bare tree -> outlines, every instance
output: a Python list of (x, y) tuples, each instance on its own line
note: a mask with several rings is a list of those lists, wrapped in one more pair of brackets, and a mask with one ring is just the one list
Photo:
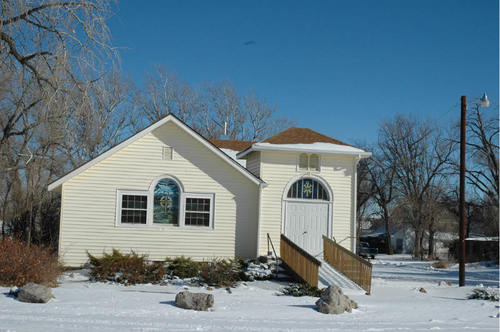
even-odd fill
[(394, 252), (392, 247), (391, 230), (392, 212), (395, 200), (396, 192), (396, 166), (393, 159), (384, 157), (383, 152), (378, 151), (374, 151), (368, 172), (369, 179), (372, 185), (372, 197), (378, 209), (378, 214), (384, 222), (385, 228), (386, 253), (392, 255)]
[(164, 67), (159, 66), (155, 69), (153, 73), (148, 75), (147, 81), (144, 88), (134, 88), (135, 112), (138, 120), (134, 127), (137, 130), (171, 113), (175, 115), (192, 127), (205, 137), (209, 139), (217, 139), (224, 138), (236, 140), (258, 140), (272, 135), (293, 125), (294, 122), (285, 117), (281, 118), (276, 117), (277, 108), (269, 105), (253, 93), (246, 95), (241, 95), (230, 81), (226, 81), (215, 83), (207, 83), (198, 88), (186, 84), (177, 76)]
[[(67, 94), (73, 106), (69, 115), (70, 119), (66, 124), (64, 131), (64, 139), (59, 142), (58, 147), (70, 163), (70, 167), (75, 167), (86, 161), (91, 160), (109, 148), (115, 145), (130, 133), (131, 121), (130, 113), (132, 109), (129, 99), (129, 84), (117, 74), (104, 77), (98, 81), (90, 82), (83, 90), (77, 90)], [(55, 137), (56, 133), (51, 136)]]
[(407, 218), (415, 233), (415, 247), (414, 252), (415, 256), (423, 257), (422, 245), (425, 231), (430, 221), (426, 208), (431, 201), (438, 199), (432, 195), (434, 189), (449, 172), (449, 162), (454, 148), (452, 143), (448, 140), (443, 139), (441, 130), (429, 122), (422, 122), (399, 115), (392, 120), (382, 124), (381, 131), (381, 138), (379, 144), (385, 160), (394, 167), (395, 176), (400, 204), (405, 207)]
[(146, 119), (136, 126), (136, 129), (144, 127), (148, 123), (154, 122), (171, 113), (178, 117), (186, 123), (193, 122), (195, 118), (199, 115), (200, 109), (199, 101), (200, 97), (198, 92), (179, 79), (177, 75), (171, 72), (165, 67), (157, 66), (153, 72), (147, 75), (146, 82), (143, 88), (134, 87), (135, 106), (139, 110), (138, 114)]
[(39, 230), (42, 205), (53, 195), (46, 192), (47, 182), (58, 172), (63, 172), (65, 162), (58, 152), (57, 147), (68, 133), (67, 129), (74, 123), (74, 105), (82, 104), (81, 99), (77, 104), (68, 97), (76, 91), (83, 96), (91, 82), (99, 81), (107, 69), (114, 66), (115, 52), (109, 45), (109, 32), (105, 22), (110, 12), (109, 2), (102, 0), (51, 1), (47, 0), (29, 1), (13, 0), (0, 2), (0, 135), (1, 173), (0, 186), (6, 189), (1, 192), (3, 232), (7, 226), (23, 233), (28, 241), (39, 240), (38, 236), (31, 236)]
[(490, 202), (491, 205), (498, 206), (499, 200), (499, 147), (498, 143), (499, 139), (499, 124), (498, 111), (490, 111), (489, 114), (485, 114), (486, 110), (478, 104), (473, 104), (468, 114), (467, 125), (468, 133), (467, 140), (468, 152), (470, 156), (469, 164), (467, 168), (466, 176), (469, 184), (473, 186), (485, 200)]

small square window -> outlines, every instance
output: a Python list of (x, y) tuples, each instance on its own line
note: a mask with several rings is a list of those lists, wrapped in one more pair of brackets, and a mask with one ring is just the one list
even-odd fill
[(120, 222), (124, 224), (146, 224), (147, 214), (147, 195), (140, 195), (122, 194), (121, 198), (122, 200), (122, 207), (120, 211)]
[(209, 196), (210, 197), (186, 197), (185, 204), (185, 215), (184, 224), (187, 226), (193, 226), (210, 227), (211, 223), (212, 213), (212, 202), (213, 198)]
[(171, 147), (163, 147), (162, 154), (162, 159), (165, 160), (173, 160), (173, 148)]

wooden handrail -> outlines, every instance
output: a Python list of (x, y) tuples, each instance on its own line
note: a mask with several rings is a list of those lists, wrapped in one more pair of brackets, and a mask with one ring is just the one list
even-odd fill
[(323, 235), (323, 239), (335, 245), (340, 250), (344, 253), (359, 261), (360, 263), (368, 266), (371, 268), (372, 268), (372, 264), (368, 261), (359, 256), (352, 252), (348, 250), (331, 239)]
[(324, 260), (330, 265), (350, 279), (362, 288), (370, 295), (371, 288), (372, 264), (364, 259), (358, 256), (325, 236), (323, 236), (323, 240)]
[(313, 256), (305, 251), (285, 236), (286, 235), (281, 234), (281, 239), (288, 243), (291, 246), (296, 250), (306, 257), (308, 258), (308, 260), (315, 264), (319, 266), (321, 265), (321, 262)]
[(280, 255), (283, 262), (299, 277), (310, 285), (310, 286), (317, 287), (318, 283), (320, 261), (318, 260), (298, 246), (292, 241), (282, 234), (280, 244)]

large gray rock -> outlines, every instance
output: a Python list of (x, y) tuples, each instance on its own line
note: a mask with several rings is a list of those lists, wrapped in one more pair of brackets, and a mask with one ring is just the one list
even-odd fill
[(51, 289), (45, 286), (34, 283), (28, 283), (19, 289), (17, 293), (17, 299), (22, 302), (35, 303), (47, 303), (50, 299), (54, 297), (52, 294)]
[(214, 302), (214, 297), (212, 294), (200, 293), (193, 293), (186, 291), (182, 291), (176, 295), (175, 302), (177, 306), (181, 308), (194, 310), (201, 311), (206, 311), (213, 306)]
[(319, 312), (327, 314), (341, 314), (345, 312), (350, 312), (354, 309), (359, 308), (356, 302), (348, 298), (347, 296), (343, 294), (341, 289), (337, 286), (330, 286), (323, 290), (320, 299), (316, 303)]

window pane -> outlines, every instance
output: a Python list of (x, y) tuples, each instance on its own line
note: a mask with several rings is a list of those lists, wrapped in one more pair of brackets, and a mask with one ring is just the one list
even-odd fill
[(187, 197), (186, 202), (185, 225), (190, 226), (204, 226), (208, 227), (210, 224), (210, 218), (211, 200), (207, 198), (191, 198)]
[(317, 198), (324, 200), (328, 200), (328, 195), (324, 188), (321, 185), (320, 188), (320, 193), (321, 193), (320, 197)]
[(122, 223), (139, 224), (146, 224), (146, 218), (147, 212), (143, 210), (122, 210), (121, 221)]
[(306, 199), (312, 199), (313, 188), (312, 181), (311, 179), (305, 179), (304, 181), (303, 179), (302, 193), (302, 197)]
[(299, 169), (303, 170), (307, 170), (308, 168), (308, 155), (305, 153), (301, 153), (299, 157)]
[(153, 218), (153, 223), (178, 225), (179, 207), (179, 197), (180, 191), (175, 181), (168, 179), (162, 179), (157, 184), (155, 188), (154, 195)]
[(204, 211), (209, 212), (210, 210), (210, 199), (200, 198), (186, 198), (186, 211)]
[(143, 195), (122, 195), (122, 208), (129, 209), (147, 209), (147, 196)]
[(186, 212), (185, 219), (185, 225), (192, 226), (204, 226), (208, 227), (209, 225), (210, 214), (208, 213), (192, 212)]
[(316, 154), (311, 154), (309, 157), (309, 168), (310, 170), (319, 171), (319, 156)]

